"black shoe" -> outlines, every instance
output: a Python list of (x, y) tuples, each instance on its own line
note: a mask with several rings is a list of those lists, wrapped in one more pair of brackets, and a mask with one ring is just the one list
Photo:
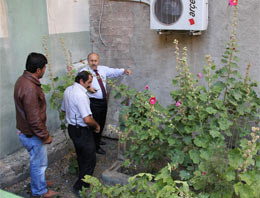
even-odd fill
[(96, 153), (104, 155), (105, 154), (107, 153), (105, 152), (101, 147), (97, 149), (96, 152)]
[(100, 143), (100, 145), (106, 145), (106, 142), (105, 142), (101, 140)]

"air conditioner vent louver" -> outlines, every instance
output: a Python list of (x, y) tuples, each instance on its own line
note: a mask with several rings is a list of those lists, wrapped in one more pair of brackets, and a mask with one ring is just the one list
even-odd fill
[(170, 25), (176, 22), (180, 17), (182, 13), (182, 4), (181, 0), (156, 0), (156, 2), (154, 4), (154, 12), (157, 19), (160, 22), (167, 25)]

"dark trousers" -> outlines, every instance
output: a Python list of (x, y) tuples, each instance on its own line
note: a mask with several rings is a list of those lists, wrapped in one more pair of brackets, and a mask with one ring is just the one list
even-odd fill
[(93, 135), (95, 140), (96, 148), (97, 149), (101, 148), (100, 147), (101, 134), (102, 134), (105, 124), (107, 112), (107, 100), (105, 99), (100, 99), (90, 98), (90, 106), (92, 113), (93, 117), (97, 122), (100, 126), (100, 133), (95, 133), (93, 130)]
[(69, 125), (68, 127), (68, 131), (69, 135), (73, 142), (76, 151), (78, 164), (79, 168), (79, 175), (78, 179), (74, 185), (75, 190), (81, 190), (83, 186), (88, 187), (89, 185), (81, 180), (86, 175), (91, 175), (93, 174), (96, 163), (95, 143), (94, 140), (92, 131), (88, 127), (84, 127)]

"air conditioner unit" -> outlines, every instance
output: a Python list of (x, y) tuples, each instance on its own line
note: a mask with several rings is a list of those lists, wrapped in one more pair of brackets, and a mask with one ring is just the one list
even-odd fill
[(160, 30), (179, 30), (198, 31), (202, 31), (207, 29), (208, 23), (208, 0), (150, 0), (150, 25), (151, 29)]

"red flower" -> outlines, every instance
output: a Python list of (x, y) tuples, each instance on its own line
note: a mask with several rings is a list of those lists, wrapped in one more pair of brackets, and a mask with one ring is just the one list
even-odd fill
[(238, 2), (238, 0), (229, 0), (229, 5), (232, 6), (236, 6)]
[(156, 102), (156, 97), (151, 97), (149, 100), (150, 104), (154, 105)]
[(147, 84), (145, 87), (145, 90), (149, 90), (149, 86)]
[(202, 174), (203, 175), (205, 176), (206, 174), (207, 173), (203, 171)]

